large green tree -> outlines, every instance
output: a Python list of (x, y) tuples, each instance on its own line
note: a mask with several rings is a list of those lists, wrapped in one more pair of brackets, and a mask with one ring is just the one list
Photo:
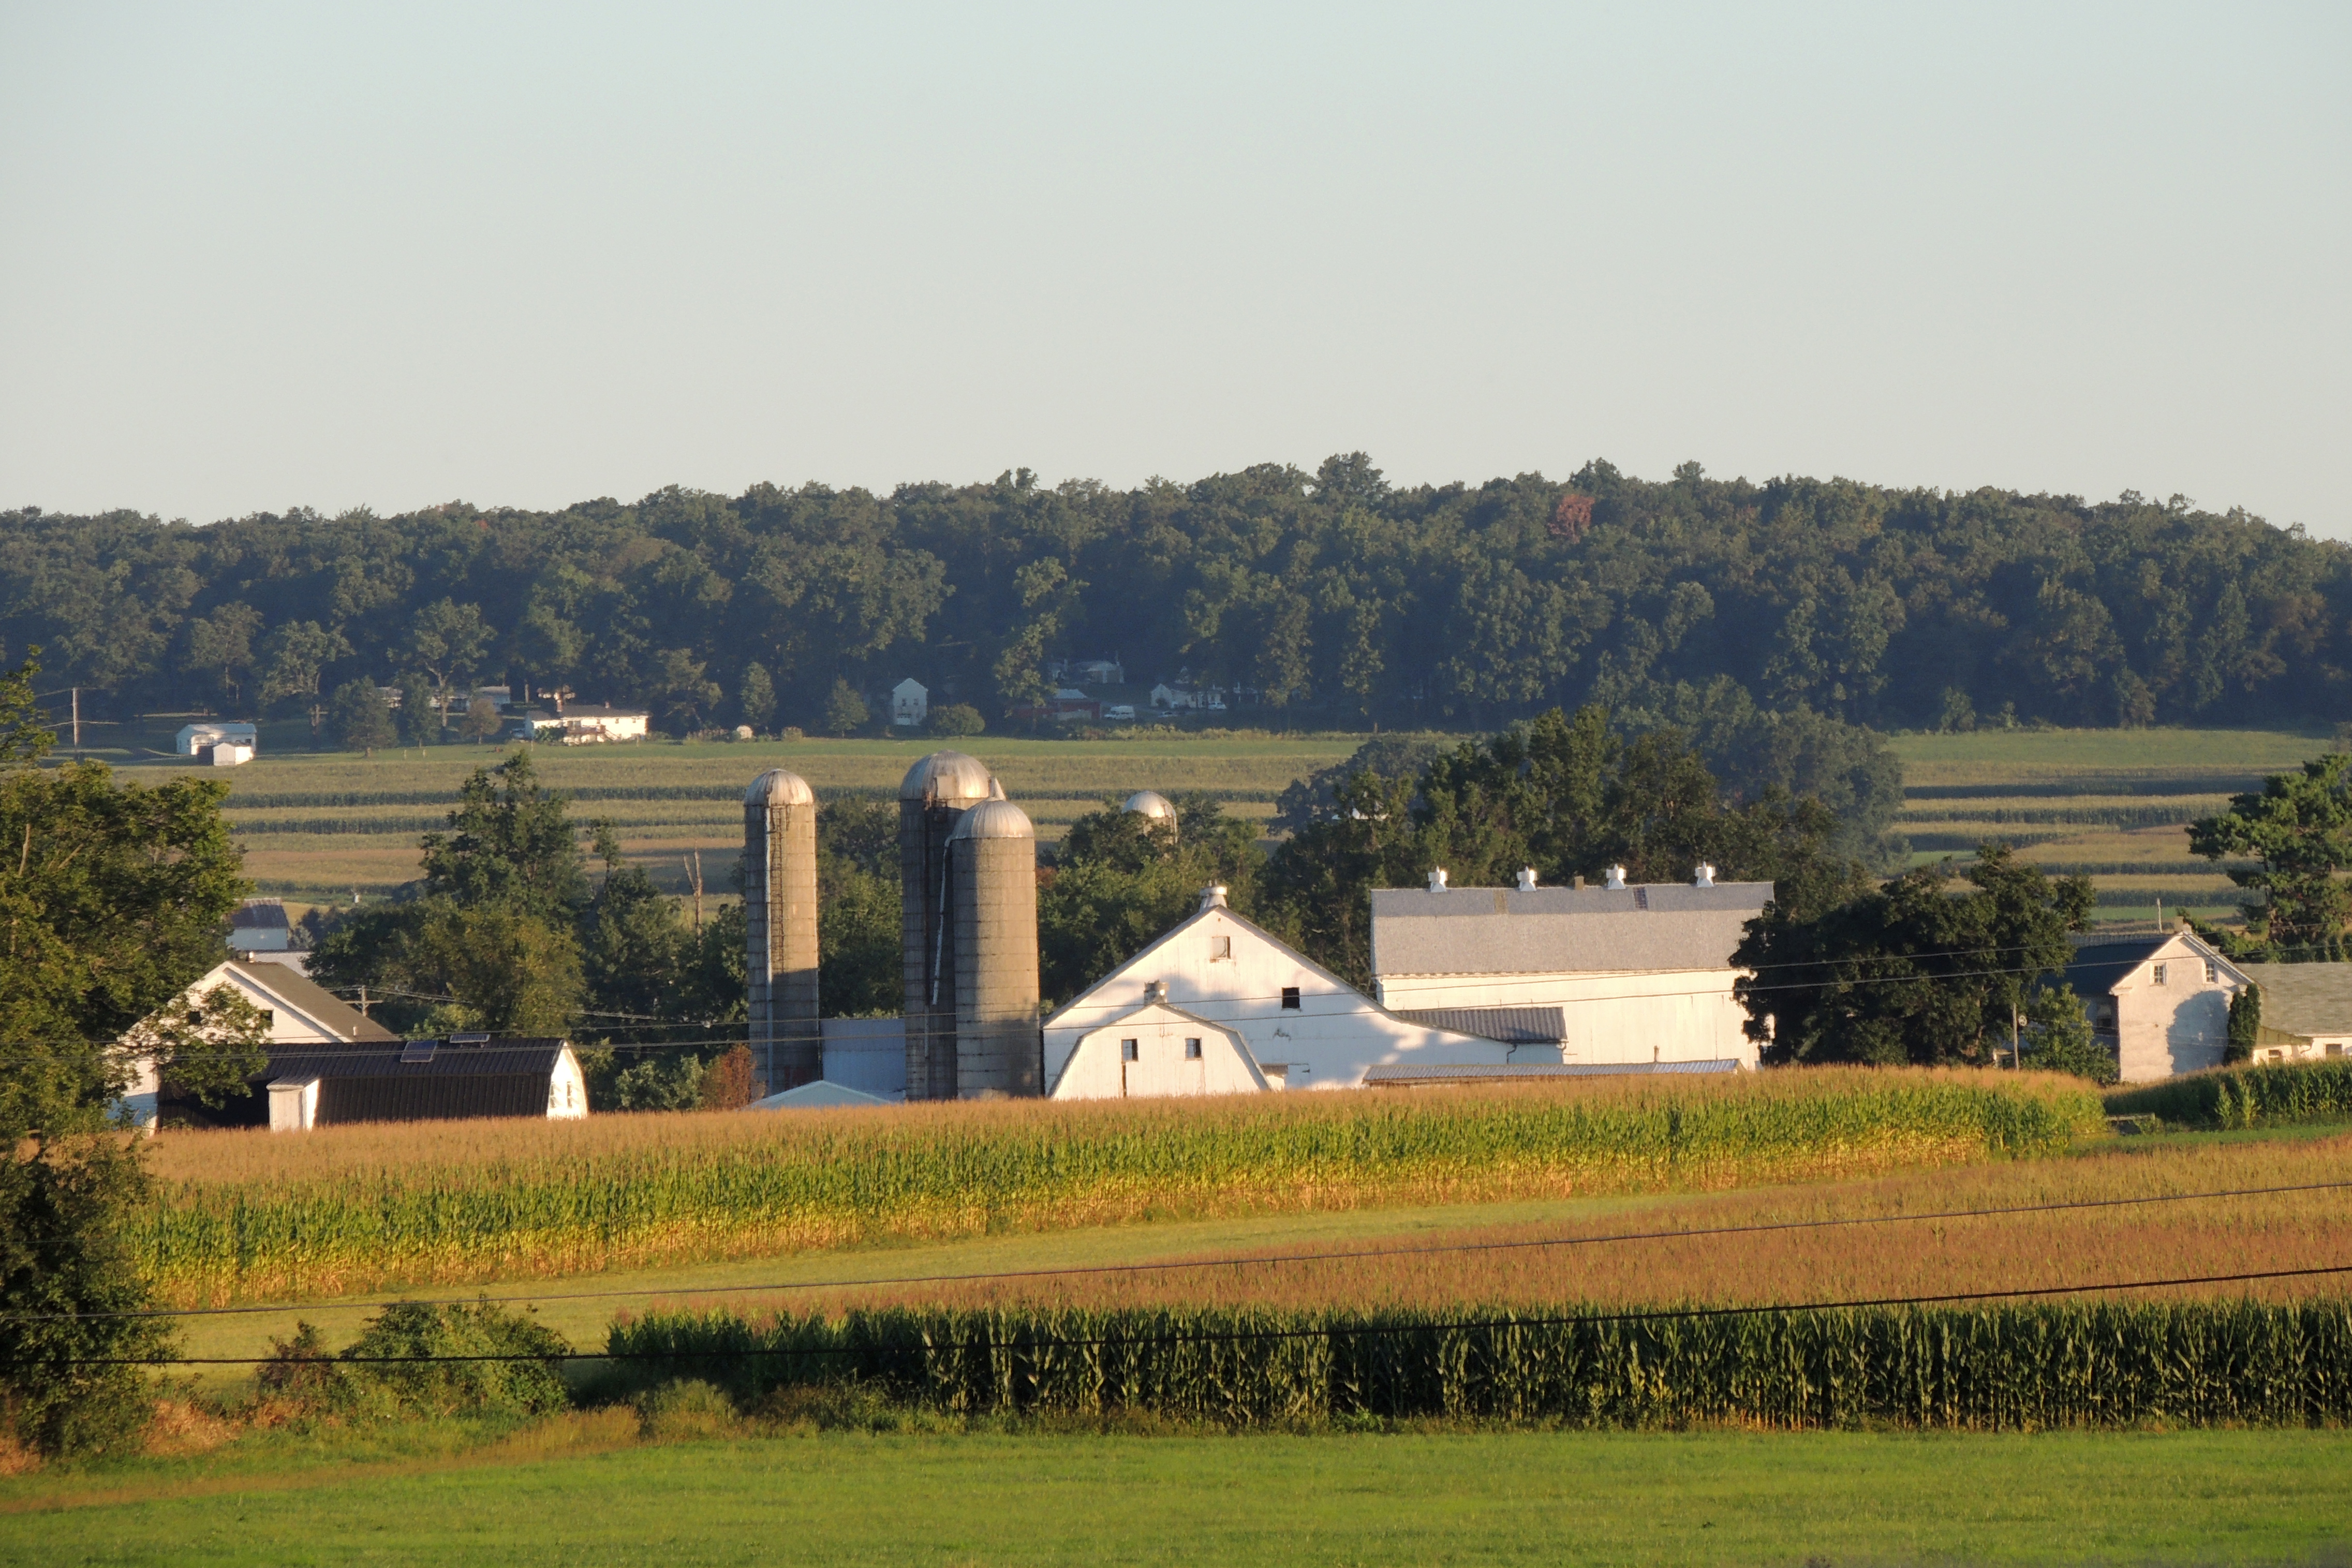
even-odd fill
[(1224, 885), (1231, 907), (1245, 916), (1259, 913), (1263, 860), (1255, 824), (1224, 817), (1215, 798), (1197, 792), (1181, 798), (1175, 818), (1158, 818), (1123, 810), (1116, 797), (1074, 822), (1060, 847), (1050, 879), (1039, 890), (1038, 908), (1042, 992), (1049, 1004), (1066, 1000), (1137, 952), (1195, 910), (1206, 886)]
[(2090, 880), (2080, 877), (2053, 878), (1995, 842), (1958, 870), (1950, 860), (1917, 868), (1825, 908), (1808, 910), (1775, 902), (1750, 929), (1732, 962), (1750, 973), (1737, 988), (1766, 1062), (1986, 1066), (2009, 1048), (2013, 1026), (2041, 977), (2063, 970), (2072, 953), (2067, 935), (2086, 926), (2095, 903)]
[(2191, 852), (2210, 859), (2252, 859), (2254, 866), (2228, 868), (2232, 881), (2263, 896), (2250, 912), (2248, 935), (2271, 955), (2291, 959), (2339, 956), (2347, 924), (2352, 924), (2352, 890), (2337, 875), (2352, 864), (2352, 754), (2336, 752), (2305, 763), (2300, 773), (2269, 776), (2260, 792), (2233, 796), (2224, 813), (2192, 823), (2188, 830)]

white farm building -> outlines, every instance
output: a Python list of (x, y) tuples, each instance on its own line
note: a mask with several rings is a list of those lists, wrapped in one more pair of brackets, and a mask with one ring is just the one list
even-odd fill
[(1730, 963), (1748, 921), (1759, 916), (1774, 891), (1770, 882), (1714, 883), (1709, 867), (1701, 867), (1691, 884), (1625, 884), (1615, 868), (1606, 887), (1538, 887), (1530, 871), (1515, 889), (1448, 888), (1438, 871), (1427, 889), (1381, 889), (1371, 893), (1371, 963), (1376, 999), (1403, 1018), (1485, 1036), (1522, 1047), (1522, 1061), (1541, 1047), (1570, 1067), (1708, 1063), (1756, 1067), (1759, 1047), (1744, 1032), (1746, 1015), (1733, 993), (1741, 973)]
[[(1049, 1098), (1110, 1098), (1121, 1094), (1357, 1088), (1370, 1068), (1385, 1065), (1511, 1064), (1514, 1046), (1398, 1016), (1227, 907), (1222, 887), (1207, 889), (1198, 911), (1048, 1017), (1043, 1026), (1044, 1075)], [(1192, 1082), (1181, 1076), (1197, 1060), (1200, 1089), (1153, 1086)], [(1517, 1056), (1519, 1061), (1560, 1059), (1553, 1048)], [(1123, 1060), (1133, 1071), (1115, 1078), (1110, 1070)]]

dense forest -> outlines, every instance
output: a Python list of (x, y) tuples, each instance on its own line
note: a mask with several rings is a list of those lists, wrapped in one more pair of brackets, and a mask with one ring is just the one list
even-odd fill
[(734, 498), (675, 489), (544, 513), (452, 504), (394, 517), (299, 511), (194, 525), (134, 514), (0, 513), (0, 658), (39, 645), (49, 681), (79, 685), (99, 710), (301, 711), (347, 680), (512, 681), (648, 708), (673, 731), (740, 722), (823, 728), (840, 682), (870, 697), (908, 674), (982, 710), (992, 729), (1041, 689), (1053, 658), (1116, 657), (1137, 683), (1191, 674), (1244, 693), (1228, 721), (1479, 728), (1588, 700), (1662, 717), (1727, 704), (1893, 729), (2040, 721), (2073, 725), (2335, 718), (2352, 681), (2352, 551), (2244, 515), (2144, 500), (1889, 489), (1841, 479), (1711, 480), (1693, 463), (1659, 483), (1593, 462), (1564, 482), (1532, 474), (1471, 486), (1394, 488), (1361, 454), (1119, 490), (1086, 481), (1045, 488), (1025, 469), (982, 485), (908, 484), (889, 494), (761, 484)]

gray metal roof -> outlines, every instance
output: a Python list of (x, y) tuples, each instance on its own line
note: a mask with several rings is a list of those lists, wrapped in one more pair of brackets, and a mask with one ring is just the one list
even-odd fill
[(272, 995), (289, 1007), (306, 1015), (343, 1040), (385, 1042), (397, 1040), (397, 1037), (287, 964), (250, 962), (233, 959), (234, 968), (257, 989)]
[(1381, 889), (1372, 892), (1371, 960), (1374, 974), (1484, 974), (1726, 969), (1748, 921), (1759, 914), (1774, 890), (1768, 881), (1700, 887), (1678, 883), (1641, 885), (1622, 889), (1543, 888), (1524, 891), (1505, 889)]
[(2246, 963), (2236, 965), (2261, 989), (2261, 1023), (2264, 1027), (2303, 1037), (2352, 1034), (2352, 963)]
[(1556, 1006), (1491, 1006), (1421, 1009), (1394, 1008), (1397, 1016), (1417, 1024), (1443, 1028), (1512, 1045), (1537, 1044), (1558, 1045), (1565, 1037), (1564, 1010)]
[(948, 802), (975, 801), (989, 798), (992, 775), (984, 764), (970, 754), (944, 749), (918, 760), (904, 777), (898, 793), (901, 800)]
[(815, 799), (813, 791), (804, 779), (788, 770), (772, 769), (758, 775), (748, 787), (745, 796), (745, 805), (772, 807), (814, 804)]
[(2066, 983), (2084, 1000), (2106, 994), (2117, 984), (2174, 939), (2173, 933), (2159, 933), (2105, 941), (2078, 947), (2063, 973)]
[(475, 1046), (439, 1040), (428, 1059), (402, 1041), (295, 1046), (269, 1049), (269, 1065), (261, 1081), (320, 1079), (320, 1124), (496, 1117), (542, 1117), (547, 1113), (551, 1084), (567, 1042), (555, 1037), (503, 1037)]
[(295, 1043), (265, 1047), (269, 1062), (268, 1079), (478, 1078), (519, 1073), (535, 1075), (542, 1083), (551, 1077), (567, 1042), (558, 1037), (498, 1037), (481, 1045), (465, 1045), (440, 1038), (427, 1060), (404, 1060), (410, 1043), (396, 1038), (330, 1044)]

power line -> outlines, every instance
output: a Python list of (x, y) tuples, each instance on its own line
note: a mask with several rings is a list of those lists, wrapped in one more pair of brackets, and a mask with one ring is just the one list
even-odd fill
[[(2352, 1263), (2301, 1268), (1780, 1304), (1636, 1310), (1413, 1323), (1323, 1324), (1316, 1327), (1075, 1338), (1025, 1338), (1001, 1348), (1027, 1350), (1097, 1348), (1115, 1344), (1233, 1343), (1519, 1328), (1716, 1319), (1947, 1304), (2336, 1276), (2352, 1273)], [(769, 1350), (520, 1352), (446, 1355), (316, 1357), (323, 1364), (387, 1364), (739, 1359), (761, 1357), (929, 1352), (929, 1345), (872, 1346), (852, 1347), (785, 1346)], [(109, 1365), (264, 1365), (305, 1360), (277, 1355), (258, 1357), (0, 1357), (0, 1364), (44, 1366)]]
[(591, 1291), (313, 1303), (289, 1303), (96, 1312), (0, 1315), (0, 1322), (137, 1320), (277, 1313), (285, 1311), (372, 1310), (393, 1305), (509, 1304), (677, 1295), (697, 1296), (815, 1290), (890, 1285), (979, 1283), (1046, 1278), (1123, 1275), (1591, 1246), (1974, 1218), (1995, 1218), (2040, 1214), (2349, 1189), (2352, 1180), (2044, 1204), (1570, 1237), (1258, 1256), (939, 1275), (924, 1275), (702, 1287), (653, 1287)]

